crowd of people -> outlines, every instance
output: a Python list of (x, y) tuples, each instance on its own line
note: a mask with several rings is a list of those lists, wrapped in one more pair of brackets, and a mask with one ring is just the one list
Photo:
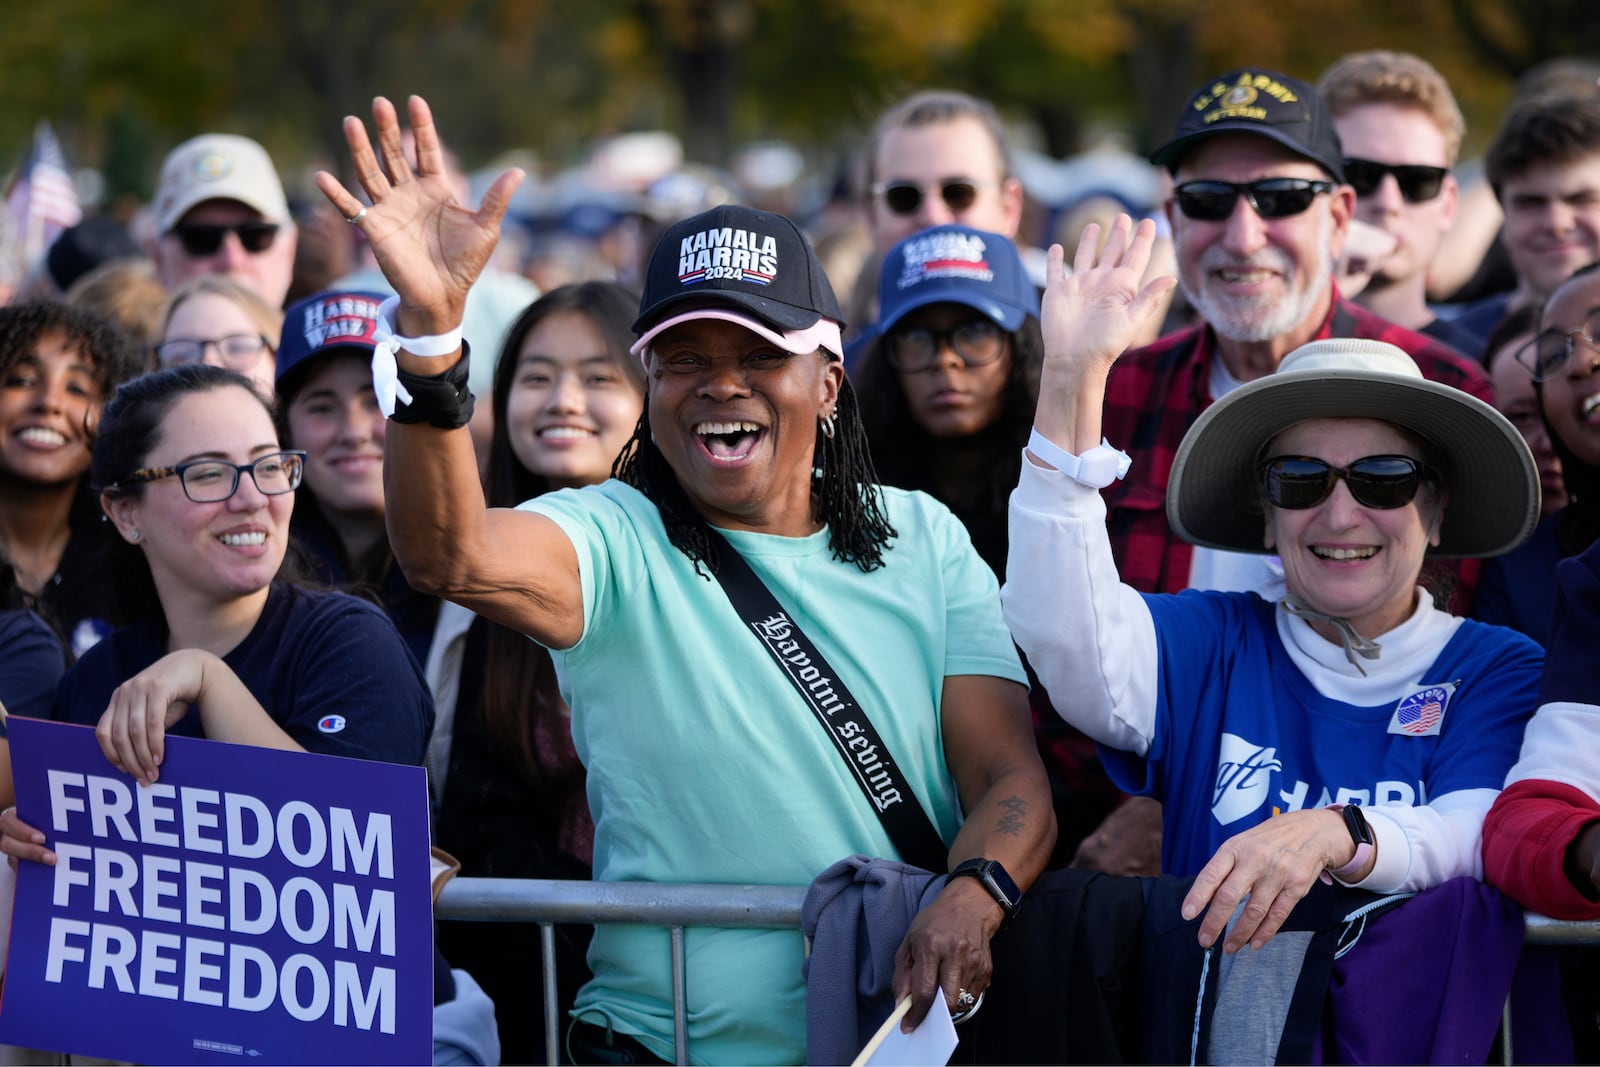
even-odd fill
[[(1378, 50), (1343, 57), (1315, 85), (1273, 70), (1237, 69), (1198, 87), (1152, 156), (1163, 199), (1024, 233), (1027, 199), (995, 108), (958, 91), (920, 91), (882, 113), (867, 139), (851, 240), (728, 195), (649, 220), (655, 239), (601, 280), (542, 274), (543, 294), (501, 250), (522, 172), (499, 174), (475, 204), (422, 99), (345, 120), (352, 183), (318, 173), (324, 209), (294, 214), (267, 152), (237, 134), (205, 133), (176, 147), (162, 166), (147, 256), (96, 218), (59, 238), (81, 278), (42, 272), (0, 311), (0, 712), (93, 725), (109, 764), (145, 785), (158, 779), (167, 734), (427, 766), (435, 841), (471, 876), (804, 886), (849, 855), (895, 860), (937, 877), (898, 923), (884, 982), (914, 1028), (935, 1004), (971, 1017), (1006, 956), (997, 937), (1066, 872), (1180, 881), (1181, 915), (1201, 948), (1258, 953), (1319, 886), (1392, 900), (1485, 881), (1524, 908), (1560, 918), (1600, 919), (1600, 683), (1590, 650), (1600, 629), (1600, 270), (1600, 89), (1593, 72), (1542, 74), (1521, 89), (1473, 178), (1459, 160), (1465, 125), (1445, 80), (1421, 57)], [(687, 1039), (693, 1063), (806, 1062), (806, 946), (798, 930), (687, 930)], [(561, 928), (554, 948), (564, 1056), (576, 1063), (672, 1063), (674, 982), (662, 928)], [(536, 928), (443, 924), (437, 935), (435, 1062), (538, 1062), (545, 1023)], [(0, 714), (0, 847), (14, 864), (55, 862), (39, 811), (17, 810)], [(1600, 1054), (1592, 960), (1567, 974), (1573, 1057)]]

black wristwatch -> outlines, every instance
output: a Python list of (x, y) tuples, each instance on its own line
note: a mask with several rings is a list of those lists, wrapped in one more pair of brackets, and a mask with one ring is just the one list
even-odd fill
[(1008, 920), (1014, 918), (1021, 906), (1022, 893), (1004, 867), (996, 859), (974, 858), (963, 862), (954, 868), (947, 877), (947, 883), (957, 877), (970, 876), (977, 878), (1004, 911)]
[(1351, 803), (1343, 806), (1342, 813), (1346, 826), (1356, 847), (1374, 844), (1375, 840), (1369, 825), (1359, 805)]

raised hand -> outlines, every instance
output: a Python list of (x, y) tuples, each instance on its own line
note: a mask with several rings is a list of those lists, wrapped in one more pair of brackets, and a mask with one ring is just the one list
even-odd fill
[(1128, 215), (1117, 216), (1103, 252), (1095, 254), (1101, 228), (1095, 223), (1084, 228), (1071, 274), (1064, 269), (1064, 249), (1056, 244), (1049, 251), (1041, 320), (1045, 353), (1034, 425), (1041, 435), (1070, 452), (1078, 455), (1099, 444), (1106, 379), (1115, 360), (1139, 337), (1164, 305), (1165, 296), (1177, 282), (1169, 276), (1160, 276), (1139, 287), (1149, 262), (1155, 236), (1155, 224), (1147, 219), (1134, 228)]
[(357, 219), (385, 276), (401, 299), (396, 323), (404, 336), (422, 336), (448, 333), (460, 324), (467, 291), (482, 271), (498, 240), (500, 225), (512, 195), (524, 176), (517, 168), (502, 173), (488, 189), (478, 210), (473, 212), (456, 200), (447, 177), (443, 150), (427, 103), (415, 95), (407, 103), (416, 145), (417, 165), (414, 172), (403, 152), (400, 123), (393, 103), (379, 96), (371, 107), (377, 143), (376, 153), (360, 118), (346, 117), (344, 130), (357, 178), (372, 204), (367, 208), (332, 175), (324, 171), (315, 175), (318, 188), (347, 220)]
[(1109, 367), (1158, 314), (1176, 280), (1167, 275), (1155, 278), (1141, 288), (1140, 283), (1149, 263), (1155, 236), (1155, 223), (1147, 218), (1136, 227), (1125, 213), (1115, 220), (1103, 251), (1095, 254), (1101, 231), (1099, 224), (1085, 226), (1070, 275), (1063, 268), (1065, 251), (1057, 244), (1048, 252), (1047, 281), (1041, 316), (1047, 364), (1097, 362)]

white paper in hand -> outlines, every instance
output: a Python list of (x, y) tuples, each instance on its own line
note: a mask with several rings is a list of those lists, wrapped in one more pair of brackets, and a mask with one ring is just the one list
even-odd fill
[(910, 1033), (902, 1033), (899, 1024), (910, 1005), (910, 996), (904, 998), (857, 1058), (852, 1067), (923, 1067), (948, 1064), (957, 1044), (956, 1031), (943, 995), (936, 997), (922, 1023)]

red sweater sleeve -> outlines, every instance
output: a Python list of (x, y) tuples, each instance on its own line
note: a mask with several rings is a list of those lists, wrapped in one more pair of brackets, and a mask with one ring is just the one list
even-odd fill
[(1600, 819), (1600, 804), (1581, 789), (1550, 780), (1530, 779), (1510, 783), (1495, 801), (1484, 823), (1484, 878), (1529, 910), (1558, 920), (1600, 920), (1600, 901), (1590, 900), (1578, 891), (1566, 874), (1564, 863), (1567, 849), (1587, 824)]

